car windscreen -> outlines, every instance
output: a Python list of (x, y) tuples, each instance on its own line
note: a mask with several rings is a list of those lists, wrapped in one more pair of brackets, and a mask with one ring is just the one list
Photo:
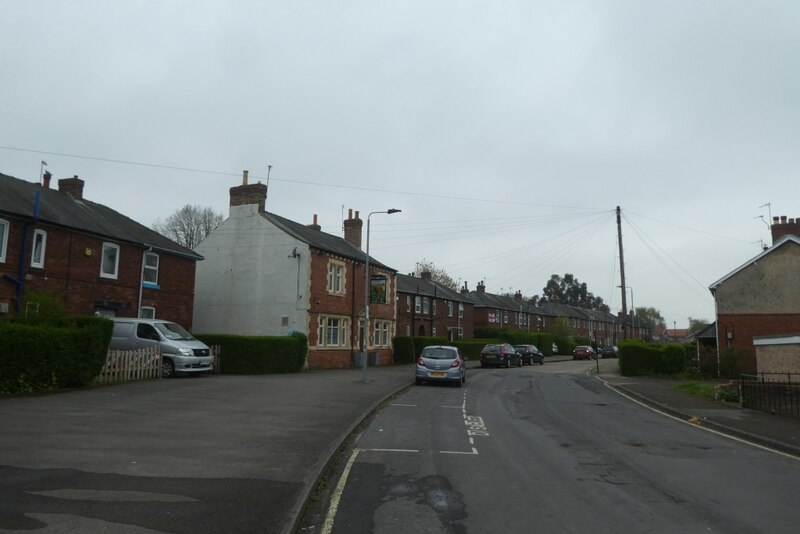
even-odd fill
[(181, 326), (175, 323), (154, 323), (159, 332), (166, 338), (172, 340), (194, 340), (193, 336)]
[(484, 353), (497, 354), (501, 352), (500, 347), (501, 346), (495, 345), (489, 345), (491, 346), (487, 346), (481, 351)]
[(422, 355), (423, 358), (432, 359), (447, 360), (451, 360), (456, 358), (456, 352), (450, 349), (438, 348), (432, 348), (428, 347), (423, 350)]

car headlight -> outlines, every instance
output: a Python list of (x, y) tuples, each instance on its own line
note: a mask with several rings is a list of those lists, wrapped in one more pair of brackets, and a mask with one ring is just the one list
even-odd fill
[(192, 349), (184, 348), (182, 348), (177, 350), (177, 354), (181, 356), (191, 356), (194, 354)]

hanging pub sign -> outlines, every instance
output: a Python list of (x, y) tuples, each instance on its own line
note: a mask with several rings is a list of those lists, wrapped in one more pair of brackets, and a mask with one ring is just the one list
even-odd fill
[(370, 280), (370, 303), (380, 303), (385, 304), (387, 297), (387, 278), (383, 276), (379, 277), (372, 277)]

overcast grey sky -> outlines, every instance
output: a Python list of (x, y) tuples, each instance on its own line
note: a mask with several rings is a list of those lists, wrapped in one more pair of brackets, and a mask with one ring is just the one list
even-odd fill
[(0, 172), (36, 182), (43, 159), (56, 179), (78, 175), (85, 181), (85, 197), (113, 208), (148, 226), (188, 203), (209, 206), (227, 216), (229, 188), (240, 184), (242, 168), (263, 182), (272, 164), (267, 210), (306, 224), (317, 214), (324, 230), (340, 236), (343, 208), (367, 212), (399, 207), (400, 215), (373, 215), (370, 248), (376, 258), (402, 272), (411, 272), (420, 259), (430, 260), (473, 288), (482, 279), (490, 292), (540, 293), (550, 275), (572, 273), (617, 311), (621, 302), (614, 208), (622, 206), (627, 283), (635, 305), (658, 308), (671, 326), (686, 327), (688, 317), (714, 319), (709, 285), (760, 252), (760, 240), (770, 243), (767, 225), (757, 216), (780, 215), (800, 216), (800, 1), (430, 1), (166, 1), (0, 0), (4, 31), (0, 32)]

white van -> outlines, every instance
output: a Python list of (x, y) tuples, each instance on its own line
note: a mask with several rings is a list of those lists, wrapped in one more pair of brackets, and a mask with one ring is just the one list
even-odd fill
[(209, 347), (198, 340), (182, 327), (176, 323), (162, 320), (150, 319), (122, 318), (115, 317), (111, 341), (109, 348), (116, 350), (133, 350), (157, 346), (160, 350), (162, 359), (162, 377), (171, 377), (178, 373), (209, 373), (213, 371), (214, 357)]

